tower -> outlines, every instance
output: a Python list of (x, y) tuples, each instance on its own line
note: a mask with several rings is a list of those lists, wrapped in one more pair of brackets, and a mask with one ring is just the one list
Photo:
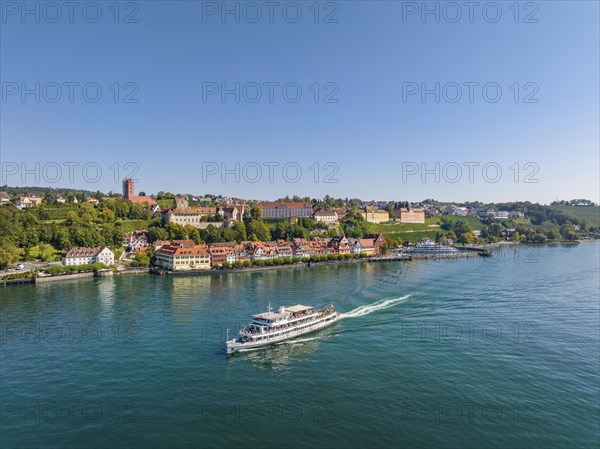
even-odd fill
[(134, 197), (135, 196), (134, 189), (134, 180), (131, 178), (127, 178), (123, 180), (123, 198), (126, 199), (130, 199)]
[(173, 207), (176, 208), (184, 208), (188, 207), (189, 203), (187, 195), (176, 195), (173, 202)]

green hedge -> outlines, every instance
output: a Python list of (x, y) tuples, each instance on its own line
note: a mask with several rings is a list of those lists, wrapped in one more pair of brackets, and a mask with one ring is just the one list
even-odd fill
[(33, 272), (31, 271), (26, 271), (28, 272), (23, 272), (7, 274), (7, 275), (0, 276), (1, 281), (6, 281), (20, 279), (29, 279), (33, 278)]
[(305, 258), (290, 258), (292, 257), (258, 260), (236, 261), (232, 263), (228, 262), (225, 262), (220, 266), (216, 268), (220, 269), (259, 267), (263, 267), (287, 265), (303, 262), (304, 263), (309, 262), (337, 261), (354, 259), (365, 258), (369, 255), (362, 253), (360, 254), (337, 254), (315, 255)]
[(65, 274), (69, 274), (83, 272), (95, 271), (108, 268), (112, 268), (115, 266), (108, 266), (102, 263), (98, 262), (99, 263), (80, 265), (67, 266), (59, 265), (53, 265), (43, 270), (48, 274), (53, 275)]

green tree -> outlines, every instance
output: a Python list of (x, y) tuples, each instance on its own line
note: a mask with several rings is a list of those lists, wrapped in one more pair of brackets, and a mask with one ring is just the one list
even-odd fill
[(106, 222), (114, 222), (115, 220), (115, 215), (114, 211), (109, 208), (105, 208), (102, 212), (103, 216), (103, 220)]
[(471, 244), (475, 242), (475, 237), (473, 233), (471, 232), (467, 232), (465, 233), (461, 233), (458, 237), (458, 242), (464, 244)]
[(156, 226), (158, 227), (151, 227), (151, 229), (149, 229), (149, 234), (148, 238), (150, 243), (153, 243), (158, 240), (166, 240), (169, 238), (169, 234), (167, 230), (161, 227)]
[(242, 222), (234, 222), (231, 228), (235, 235), (235, 241), (239, 242), (247, 240), (247, 236), (246, 225)]
[(258, 241), (267, 241), (271, 240), (271, 236), (269, 228), (267, 224), (261, 220), (250, 220), (247, 225), (247, 234), (252, 236), (253, 240)]
[(51, 242), (57, 249), (62, 250), (66, 250), (70, 249), (73, 245), (68, 230), (64, 227), (58, 227), (53, 233)]
[(19, 248), (15, 245), (3, 238), (0, 242), (0, 268), (4, 269), (5, 268), (19, 260)]
[(201, 238), (207, 243), (218, 243), (224, 241), (223, 237), (223, 233), (221, 229), (214, 226), (211, 223), (208, 227), (200, 232)]
[(79, 221), (79, 217), (76, 212), (71, 210), (67, 214), (67, 224), (69, 225), (73, 225), (78, 223)]
[(25, 260), (28, 260), (30, 256), (30, 250), (39, 243), (38, 231), (34, 228), (28, 228), (25, 233), (25, 239), (23, 243), (24, 252), (24, 256)]
[(149, 266), (150, 262), (150, 256), (144, 251), (138, 251), (132, 260), (129, 265), (133, 267), (145, 267)]
[(262, 210), (259, 206), (255, 205), (252, 205), (250, 208), (250, 219), (253, 220), (258, 220), (262, 218)]
[(185, 228), (188, 238), (192, 240), (197, 244), (203, 243), (203, 241), (201, 237), (199, 229), (196, 228), (190, 225), (186, 225)]
[(81, 220), (85, 223), (90, 223), (94, 222), (97, 218), (97, 212), (93, 205), (90, 203), (85, 203), (80, 206), (79, 214), (81, 218)]
[(38, 248), (39, 248), (39, 255), (40, 259), (47, 262), (53, 259), (54, 253), (53, 249), (51, 245), (45, 243), (41, 243)]

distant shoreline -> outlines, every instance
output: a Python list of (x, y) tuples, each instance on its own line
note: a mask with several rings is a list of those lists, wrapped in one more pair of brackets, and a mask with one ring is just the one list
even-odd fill
[[(299, 261), (294, 263), (270, 266), (217, 269), (174, 271), (166, 271), (162, 273), (152, 273), (151, 268), (117, 270), (111, 273), (117, 276), (124, 275), (135, 275), (176, 276), (199, 276), (255, 272), (278, 270), (288, 268), (297, 268), (302, 267), (309, 268), (313, 265), (324, 266), (341, 264), (387, 262), (409, 262), (415, 260), (432, 260), (474, 258), (483, 256), (475, 251), (463, 251), (457, 254), (411, 254), (411, 259), (389, 258), (391, 259), (372, 257), (338, 260), (314, 261)], [(57, 282), (108, 276), (108, 273), (100, 272), (83, 272), (51, 276), (42, 276), (34, 278), (0, 281), (0, 285), (4, 287), (17, 285), (45, 283), (57, 283)], [(543, 246), (576, 245), (582, 243), (600, 243), (600, 240), (583, 240), (581, 241), (564, 241), (524, 244), (530, 246)], [(485, 245), (490, 248), (514, 245), (524, 245), (520, 242), (501, 241)]]
[[(299, 261), (289, 264), (285, 264), (269, 266), (216, 269), (173, 271), (165, 271), (162, 273), (152, 273), (151, 268), (137, 269), (128, 269), (112, 272), (115, 276), (126, 275), (150, 274), (160, 276), (200, 276), (239, 273), (268, 271), (289, 268), (295, 268), (302, 267), (309, 268), (313, 265), (323, 266), (330, 265), (347, 264), (365, 262), (371, 263), (380, 262), (389, 262), (410, 261), (410, 259), (402, 260), (399, 258), (392, 258), (388, 259), (373, 257), (365, 257), (352, 259), (336, 260), (314, 261)], [(90, 272), (85, 272), (52, 276), (39, 276), (35, 278), (27, 279), (17, 279), (0, 282), (4, 286), (45, 283), (52, 283), (98, 277), (105, 277), (108, 273), (88, 271)], [(417, 260), (450, 259), (480, 257), (477, 253), (470, 251), (456, 254), (418, 254), (411, 255)]]

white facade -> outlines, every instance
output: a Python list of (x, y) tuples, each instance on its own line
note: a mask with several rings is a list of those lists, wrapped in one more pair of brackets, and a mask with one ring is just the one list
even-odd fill
[(98, 262), (104, 263), (106, 265), (114, 265), (114, 253), (106, 247), (104, 248), (72, 248), (63, 258), (62, 264), (66, 266), (74, 266), (92, 264)]
[(271, 204), (261, 203), (259, 205), (262, 210), (262, 218), (267, 219), (283, 218), (302, 217), (310, 217), (313, 213), (311, 205), (307, 204), (298, 205), (297, 203), (290, 204), (286, 203)]
[(105, 247), (99, 252), (95, 258), (95, 262), (100, 262), (105, 264), (106, 265), (113, 265), (115, 261), (114, 260), (114, 253), (109, 249)]
[(337, 212), (329, 212), (319, 211), (314, 214), (315, 221), (319, 222), (330, 223), (337, 223), (339, 219)]

